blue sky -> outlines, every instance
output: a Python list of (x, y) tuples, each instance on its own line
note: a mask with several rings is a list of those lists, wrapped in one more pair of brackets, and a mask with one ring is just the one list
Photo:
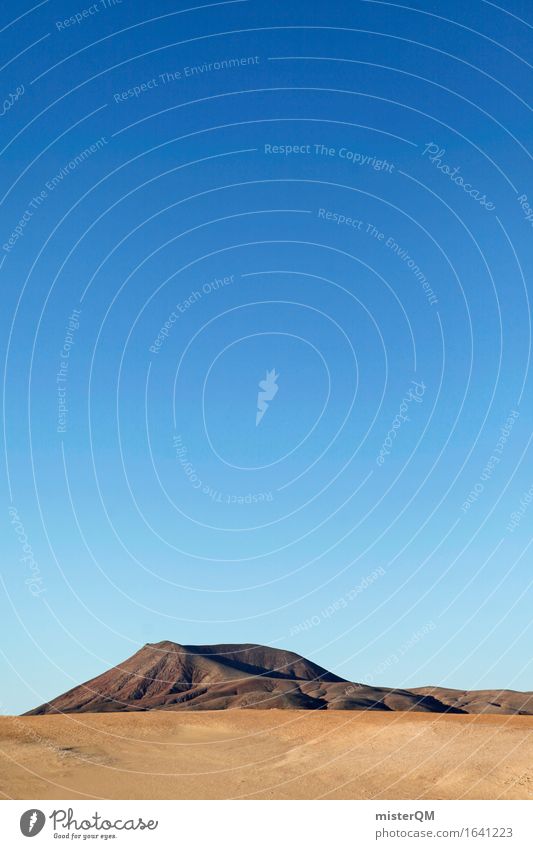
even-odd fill
[[(168, 639), (183, 643), (259, 642), (296, 650), (349, 679), (398, 686), (504, 687), (531, 690), (532, 385), (529, 369), (533, 186), (531, 152), (532, 14), (528, 2), (429, 2), (407, 5), (373, 2), (263, 4), (253, 0), (195, 6), (162, 1), (155, 12), (137, 2), (79, 4), (72, 1), (5, 7), (0, 32), (4, 42), (0, 274), (4, 283), (0, 333), (4, 366), (3, 537), (1, 615), (2, 711), (25, 711), (131, 655), (142, 643)], [(259, 383), (274, 369), (277, 389), (256, 426)]]

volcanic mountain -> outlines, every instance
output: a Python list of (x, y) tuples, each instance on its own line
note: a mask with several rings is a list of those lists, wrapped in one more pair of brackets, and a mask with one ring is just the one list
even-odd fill
[(146, 645), (123, 663), (30, 711), (27, 715), (69, 713), (168, 710), (213, 710), (253, 708), (404, 711), (409, 710), (440, 713), (480, 713), (533, 714), (533, 694), (510, 691), (477, 691), (468, 692), (432, 687), (410, 690), (375, 687), (349, 682), (295, 653), (254, 644), (208, 645), (201, 646), (181, 645), (168, 640)]

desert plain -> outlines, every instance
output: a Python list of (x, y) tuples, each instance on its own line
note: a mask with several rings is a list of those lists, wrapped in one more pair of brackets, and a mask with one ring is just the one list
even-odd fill
[(414, 712), (234, 709), (181, 712), (158, 710), (143, 712), (64, 714), (0, 718), (0, 793), (4, 799), (499, 799), (533, 799), (533, 716), (474, 714), (469, 715)]

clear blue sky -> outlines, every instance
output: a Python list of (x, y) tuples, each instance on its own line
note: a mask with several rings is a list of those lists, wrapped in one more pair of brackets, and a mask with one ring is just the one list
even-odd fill
[[(399, 686), (533, 689), (531, 657), (532, 383), (529, 371), (533, 204), (530, 93), (533, 85), (532, 12), (529, 2), (361, 2), (268, 4), (252, 0), (189, 7), (183, 2), (55, 2), (4, 4), (2, 12), (0, 257), (3, 300), (0, 324), (4, 401), (2, 592), (0, 600), (2, 712), (22, 712), (110, 667), (147, 642), (169, 639), (184, 643), (259, 642), (294, 650), (352, 680)], [(267, 406), (255, 425), (259, 392)]]

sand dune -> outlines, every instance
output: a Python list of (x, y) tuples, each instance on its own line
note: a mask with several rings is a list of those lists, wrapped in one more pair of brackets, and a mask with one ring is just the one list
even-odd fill
[(4, 798), (216, 799), (237, 798), (282, 799), (338, 798), (533, 799), (533, 716), (459, 715), (405, 712), (277, 710), (228, 710), (192, 712), (157, 711), (98, 714), (94, 713), (0, 718), (0, 790)]

